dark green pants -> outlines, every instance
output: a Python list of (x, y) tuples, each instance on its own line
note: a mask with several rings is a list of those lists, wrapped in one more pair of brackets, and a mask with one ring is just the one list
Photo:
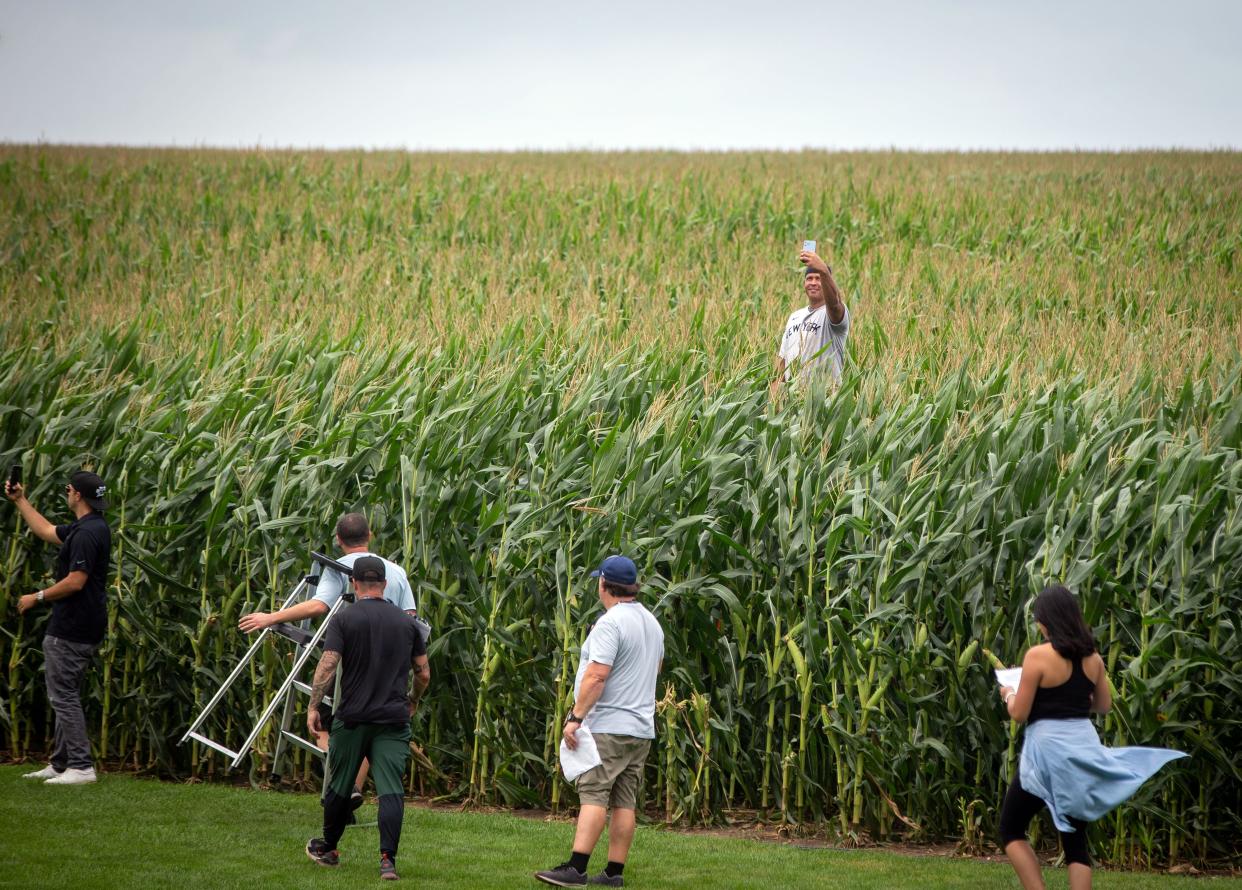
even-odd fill
[(357, 724), (350, 728), (337, 718), (331, 726), (328, 754), (329, 786), (324, 798), (324, 838), (330, 849), (335, 849), (347, 822), (350, 811), (350, 798), (356, 774), (364, 758), (370, 761), (370, 773), (375, 783), (379, 800), (380, 852), (387, 853), (395, 859), (401, 831), (404, 807), (404, 778), (410, 755), (411, 735), (409, 725)]

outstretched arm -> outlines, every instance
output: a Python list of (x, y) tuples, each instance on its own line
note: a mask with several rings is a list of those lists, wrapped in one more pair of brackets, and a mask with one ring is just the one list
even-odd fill
[(294, 622), (325, 614), (329, 611), (329, 607), (320, 600), (310, 599), (288, 608), (269, 613), (259, 612), (243, 615), (238, 624), (239, 629), (247, 633), (262, 630), (275, 624)]
[(805, 251), (800, 254), (801, 261), (810, 268), (819, 273), (824, 285), (824, 291), (827, 315), (832, 324), (839, 325), (845, 318), (845, 308), (842, 293), (828, 265), (815, 252)]
[(58, 545), (62, 543), (56, 533), (56, 527), (38, 512), (26, 498), (24, 492), (24, 488), (21, 484), (11, 485), (6, 480), (5, 487), (5, 495), (15, 504), (23, 519), (37, 537), (48, 543)]
[(825, 294), (827, 310), (830, 321), (835, 325), (841, 324), (845, 317), (845, 308), (842, 293), (830, 270), (825, 266), (826, 273), (825, 278), (826, 283)]

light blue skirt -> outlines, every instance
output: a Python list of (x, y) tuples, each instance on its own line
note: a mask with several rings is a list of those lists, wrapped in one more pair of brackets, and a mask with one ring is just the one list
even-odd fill
[(1069, 817), (1090, 821), (1098, 819), (1132, 796), (1142, 784), (1168, 762), (1188, 755), (1171, 749), (1139, 747), (1108, 748), (1102, 744), (1091, 721), (1085, 719), (1044, 719), (1027, 726), (1020, 761), (1020, 785), (1026, 791), (1044, 800), (1058, 831), (1073, 832)]

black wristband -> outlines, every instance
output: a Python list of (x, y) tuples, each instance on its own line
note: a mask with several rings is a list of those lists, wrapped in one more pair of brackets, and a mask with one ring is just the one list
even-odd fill
[(571, 711), (567, 716), (565, 720), (566, 724), (571, 723), (577, 723), (581, 724), (583, 722), (583, 718), (577, 716)]

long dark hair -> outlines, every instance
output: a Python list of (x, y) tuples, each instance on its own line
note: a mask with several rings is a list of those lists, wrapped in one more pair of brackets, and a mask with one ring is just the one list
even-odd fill
[(1066, 587), (1059, 585), (1046, 587), (1037, 597), (1033, 606), (1033, 617), (1046, 628), (1049, 641), (1057, 653), (1068, 659), (1075, 660), (1083, 658), (1097, 651), (1092, 632), (1085, 620), (1078, 602)]

